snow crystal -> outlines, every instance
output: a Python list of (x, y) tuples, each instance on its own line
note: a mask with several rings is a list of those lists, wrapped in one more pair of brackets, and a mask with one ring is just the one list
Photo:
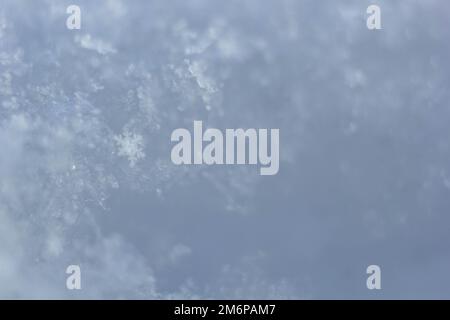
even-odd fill
[(130, 167), (134, 167), (137, 162), (142, 159), (145, 158), (145, 154), (143, 150), (144, 141), (142, 136), (138, 134), (129, 132), (130, 131), (124, 131), (123, 135), (116, 135), (114, 138), (116, 142), (118, 149), (118, 155), (121, 156), (127, 157), (130, 164)]

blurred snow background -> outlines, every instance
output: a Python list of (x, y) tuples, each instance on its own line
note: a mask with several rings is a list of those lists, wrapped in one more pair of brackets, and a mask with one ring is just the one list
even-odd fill
[[(259, 0), (119, 1), (1, 0), (0, 13), (0, 298), (450, 298), (450, 189), (449, 27), (450, 4), (443, 0), (367, 1)], [(177, 127), (191, 128), (193, 120), (203, 120), (206, 126), (221, 128), (281, 128), (280, 171), (277, 176), (261, 177), (254, 166), (176, 167), (170, 162), (170, 133)], [(372, 3), (381, 6), (383, 31), (369, 31), (366, 27), (366, 7)], [(82, 266), (82, 290), (67, 291), (65, 268), (72, 263)], [(366, 290), (366, 266), (377, 263), (382, 269), (382, 291)], [(72, 3), (81, 6), (82, 30), (66, 29), (66, 7)]]

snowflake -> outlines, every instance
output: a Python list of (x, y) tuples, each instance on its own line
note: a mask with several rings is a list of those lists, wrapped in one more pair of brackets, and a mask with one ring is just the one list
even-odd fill
[(125, 130), (122, 135), (117, 135), (113, 138), (116, 142), (118, 149), (118, 155), (121, 156), (127, 157), (130, 164), (130, 167), (134, 167), (137, 161), (144, 158), (145, 154), (143, 150), (143, 146), (144, 142), (142, 136), (138, 134), (129, 132), (130, 131)]

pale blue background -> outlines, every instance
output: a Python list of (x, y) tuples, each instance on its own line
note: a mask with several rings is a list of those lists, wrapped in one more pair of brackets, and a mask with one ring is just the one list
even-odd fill
[[(442, 0), (350, 1), (277, 0), (213, 1), (209, 0), (169, 1), (33, 1), (1, 0), (0, 13), (0, 297), (5, 298), (361, 298), (450, 298), (450, 113), (449, 102), (450, 2)], [(280, 128), (280, 173), (275, 176), (260, 176), (256, 167), (236, 166), (210, 167), (175, 167), (170, 160), (170, 133), (177, 127), (191, 127), (193, 120), (202, 120), (206, 126), (221, 128)], [(65, 268), (72, 263), (82, 266), (82, 291), (67, 291)], [(142, 137), (138, 157), (132, 162), (116, 140), (128, 132), (131, 137)], [(382, 266), (382, 291), (369, 291), (366, 287), (366, 267), (372, 263)], [(382, 8), (382, 30), (370, 31), (366, 28), (366, 7), (373, 2)], [(79, 4), (82, 11), (82, 30), (68, 30), (65, 25), (67, 5)]]

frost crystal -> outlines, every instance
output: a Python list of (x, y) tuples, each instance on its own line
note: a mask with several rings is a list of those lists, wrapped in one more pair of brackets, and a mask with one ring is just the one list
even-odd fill
[(130, 131), (124, 131), (123, 135), (116, 135), (114, 138), (116, 142), (118, 149), (118, 155), (122, 156), (127, 157), (130, 164), (130, 167), (134, 167), (137, 161), (141, 159), (145, 158), (145, 154), (143, 150), (144, 141), (142, 136), (138, 134), (129, 132)]

